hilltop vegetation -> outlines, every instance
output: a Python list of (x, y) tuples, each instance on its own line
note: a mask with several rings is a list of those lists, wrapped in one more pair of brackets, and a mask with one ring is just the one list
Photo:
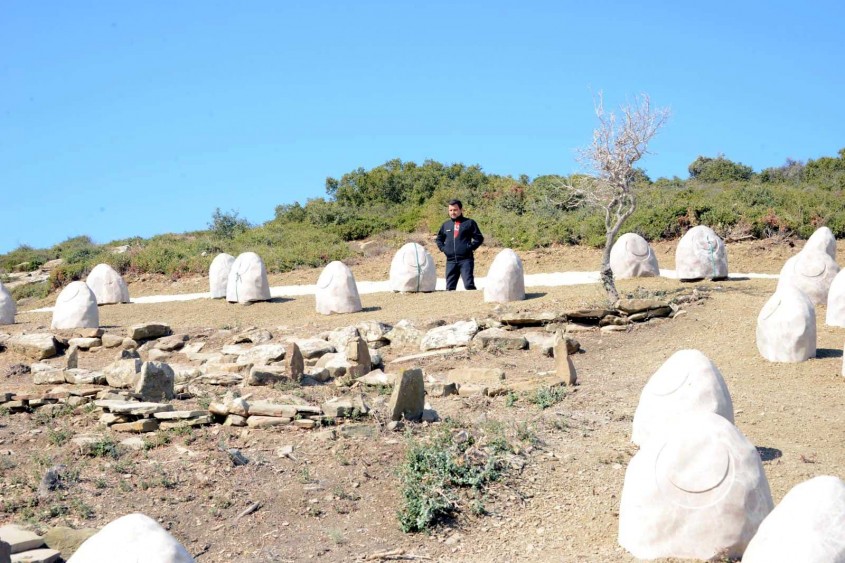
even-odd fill
[[(489, 243), (523, 250), (557, 244), (603, 245), (604, 223), (597, 210), (567, 196), (567, 185), (578, 185), (579, 176), (510, 177), (484, 173), (480, 167), (426, 161), (422, 165), (394, 160), (369, 170), (361, 168), (326, 181), (326, 197), (277, 206), (273, 220), (254, 226), (235, 212), (215, 211), (207, 230), (181, 234), (163, 234), (148, 239), (132, 238), (99, 245), (86, 236), (74, 237), (45, 250), (22, 246), (0, 257), (0, 274), (37, 269), (50, 260), (62, 258), (62, 264), (52, 269), (47, 287), (54, 290), (75, 279), (83, 279), (96, 263), (108, 263), (124, 274), (160, 273), (175, 278), (188, 274), (205, 273), (213, 257), (221, 251), (236, 255), (249, 249), (262, 256), (270, 272), (285, 272), (301, 266), (320, 266), (332, 260), (348, 259), (352, 252), (346, 243), (386, 232), (410, 233), (418, 231), (433, 233), (443, 220), (445, 201), (456, 196), (463, 201), (468, 215), (478, 220)], [(698, 157), (689, 167), (689, 179), (650, 178), (644, 173), (638, 174), (639, 207), (624, 227), (653, 241), (681, 236), (691, 225), (706, 224), (728, 239), (794, 236), (805, 238), (820, 226), (827, 225), (837, 237), (845, 236), (845, 148), (835, 156), (802, 162), (789, 160), (781, 166), (755, 173), (750, 167), (723, 157)], [(115, 253), (115, 247), (125, 247), (121, 253)]]

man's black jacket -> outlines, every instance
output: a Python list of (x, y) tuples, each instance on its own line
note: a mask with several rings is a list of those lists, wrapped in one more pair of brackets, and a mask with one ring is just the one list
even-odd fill
[[(456, 261), (473, 258), (473, 251), (479, 247), (483, 242), (484, 238), (475, 221), (462, 216), (456, 220), (450, 219), (444, 222), (439, 231), (436, 238), (436, 242), (439, 249), (446, 254), (448, 261)], [(459, 222), (458, 237), (454, 236), (455, 222)]]

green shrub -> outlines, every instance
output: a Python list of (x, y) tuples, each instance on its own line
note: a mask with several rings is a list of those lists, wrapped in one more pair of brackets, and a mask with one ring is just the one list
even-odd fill
[(15, 301), (20, 301), (27, 298), (42, 299), (46, 298), (49, 294), (51, 288), (49, 282), (39, 282), (15, 287), (10, 292)]

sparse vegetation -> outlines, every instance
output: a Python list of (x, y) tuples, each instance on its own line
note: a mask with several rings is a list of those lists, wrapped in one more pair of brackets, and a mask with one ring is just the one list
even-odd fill
[(566, 387), (558, 386), (556, 387), (540, 387), (528, 395), (527, 399), (529, 402), (538, 406), (544, 410), (564, 400), (567, 395)]

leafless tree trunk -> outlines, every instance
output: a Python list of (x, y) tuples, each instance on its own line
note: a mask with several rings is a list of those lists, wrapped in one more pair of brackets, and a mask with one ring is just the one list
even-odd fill
[(594, 108), (600, 124), (594, 130), (592, 144), (579, 151), (579, 161), (593, 172), (581, 181), (577, 187), (568, 186), (570, 194), (581, 196), (589, 204), (603, 209), (606, 234), (600, 273), (602, 283), (611, 302), (618, 300), (618, 294), (610, 264), (610, 252), (617, 235), (624, 223), (636, 209), (635, 165), (647, 152), (647, 145), (669, 118), (668, 108), (652, 108), (649, 96), (645, 94), (638, 96), (635, 101), (620, 108), (620, 117), (617, 121), (616, 113), (604, 111), (602, 96), (600, 92)]

